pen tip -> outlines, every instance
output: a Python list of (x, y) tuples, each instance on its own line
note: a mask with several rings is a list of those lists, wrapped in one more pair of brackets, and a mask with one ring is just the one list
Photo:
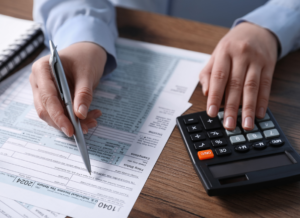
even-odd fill
[(89, 171), (90, 176), (91, 174), (91, 172)]

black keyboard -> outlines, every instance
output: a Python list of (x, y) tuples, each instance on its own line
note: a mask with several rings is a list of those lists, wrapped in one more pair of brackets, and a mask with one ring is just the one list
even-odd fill
[(240, 107), (238, 115), (236, 130), (230, 131), (226, 130), (223, 126), (223, 109), (220, 109), (217, 117), (213, 118), (209, 117), (205, 111), (182, 116), (177, 118), (177, 123), (195, 169), (208, 195), (223, 195), (252, 190), (273, 185), (299, 180), (300, 178), (300, 157), (290, 144), (269, 109), (263, 119), (256, 119), (254, 129), (250, 131), (244, 130), (241, 125), (241, 114), (242, 110)]

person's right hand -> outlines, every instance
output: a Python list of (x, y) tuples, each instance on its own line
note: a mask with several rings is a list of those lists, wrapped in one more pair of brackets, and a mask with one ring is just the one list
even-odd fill
[[(93, 43), (85, 42), (81, 42), (72, 45), (58, 52), (60, 56), (73, 98), (73, 109), (75, 114), (81, 121), (82, 131), (86, 134), (89, 128), (94, 128), (97, 124), (96, 118), (101, 117), (101, 111), (96, 109), (88, 112), (88, 109), (91, 103), (94, 89), (98, 84), (103, 72), (107, 57), (105, 50), (101, 47)], [(38, 59), (33, 65), (30, 77), (30, 81), (33, 93), (34, 103), (38, 116), (45, 121), (51, 126), (63, 131), (69, 137), (74, 134), (74, 129), (67, 115), (66, 114), (53, 80), (49, 64), (49, 55)]]

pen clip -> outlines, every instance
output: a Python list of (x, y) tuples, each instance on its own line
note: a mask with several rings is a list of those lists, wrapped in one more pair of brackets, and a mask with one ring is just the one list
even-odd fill
[(49, 40), (49, 45), (51, 53), (49, 61), (49, 64), (51, 68), (51, 72), (53, 77), (54, 77), (55, 83), (56, 86), (60, 96), (63, 101), (64, 99), (63, 90), (62, 90), (60, 78), (58, 72), (57, 66), (59, 57), (57, 57), (57, 55), (56, 48), (51, 40)]

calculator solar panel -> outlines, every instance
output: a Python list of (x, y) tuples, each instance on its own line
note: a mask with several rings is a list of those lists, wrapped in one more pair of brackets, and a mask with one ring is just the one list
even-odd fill
[(300, 157), (290, 144), (269, 109), (263, 119), (256, 119), (254, 129), (250, 131), (243, 130), (241, 124), (241, 107), (238, 114), (237, 125), (236, 130), (230, 131), (226, 130), (223, 126), (223, 109), (220, 109), (217, 117), (213, 118), (209, 117), (205, 111), (182, 116), (177, 118), (177, 123), (195, 169), (208, 195), (213, 196), (231, 194), (285, 183), (300, 180)]

